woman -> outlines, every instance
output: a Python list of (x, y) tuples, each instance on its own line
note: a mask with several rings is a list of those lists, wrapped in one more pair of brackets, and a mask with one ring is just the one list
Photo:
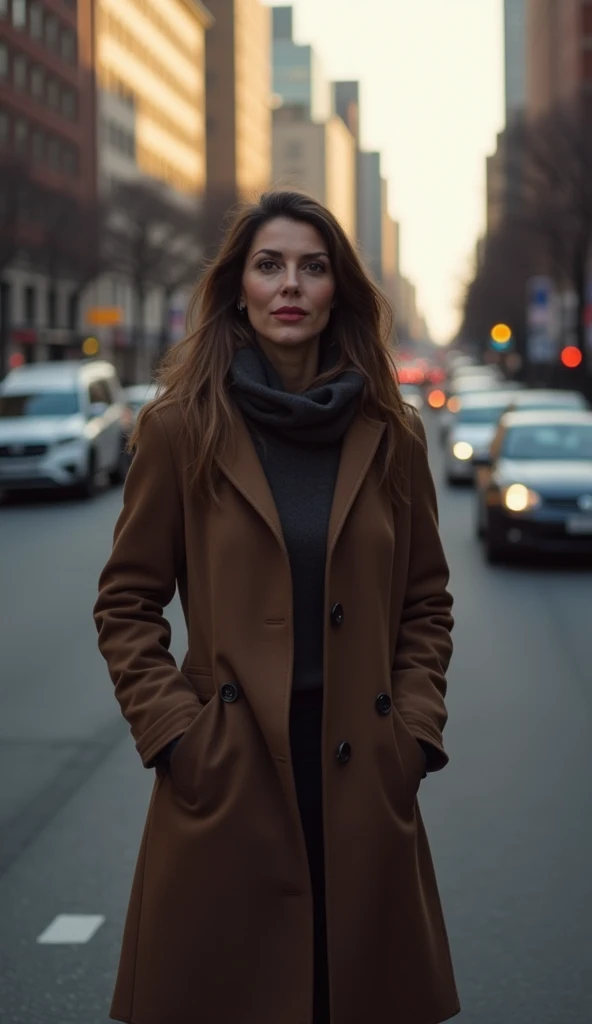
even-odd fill
[[(269, 193), (239, 217), (197, 291), (195, 330), (172, 353), (161, 375), (162, 393), (140, 416), (113, 552), (102, 575), (95, 613), (100, 645), (142, 761), (157, 772), (129, 907), (112, 1017), (137, 1024), (433, 1024), (458, 1013), (458, 1001), (433, 868), (416, 797), (421, 778), (444, 767), (445, 675), (451, 651), (451, 601), (422, 424), (401, 401), (387, 351), (390, 326), (384, 302), (332, 214), (300, 193)], [(188, 628), (188, 653), (179, 668), (169, 653), (170, 629), (162, 614), (178, 587)]]

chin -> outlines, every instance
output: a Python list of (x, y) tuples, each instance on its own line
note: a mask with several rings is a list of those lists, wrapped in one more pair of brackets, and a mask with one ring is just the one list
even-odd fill
[(288, 326), (266, 334), (261, 333), (260, 337), (269, 343), (281, 346), (290, 346), (305, 345), (308, 343), (313, 343), (318, 337), (318, 332), (312, 333), (309, 331), (298, 330), (298, 328), (293, 326)]

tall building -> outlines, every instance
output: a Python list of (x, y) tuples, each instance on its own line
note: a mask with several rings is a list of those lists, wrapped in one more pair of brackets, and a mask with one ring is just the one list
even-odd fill
[(332, 84), (333, 94), (333, 110), (344, 122), (348, 127), (355, 140), (358, 147), (360, 143), (360, 96), (359, 81), (337, 81)]
[[(95, 38), (97, 83), (101, 93), (100, 106), (101, 130), (106, 149), (120, 148), (122, 158), (134, 159), (140, 172), (166, 184), (179, 193), (198, 197), (204, 193), (206, 177), (205, 100), (205, 35), (212, 22), (211, 14), (199, 0), (144, 0), (140, 6), (132, 0), (95, 0), (96, 14)], [(112, 100), (112, 96), (119, 97), (119, 105)], [(109, 173), (110, 168), (102, 167), (103, 173)]]
[(332, 211), (352, 240), (356, 239), (356, 147), (354, 138), (340, 117), (334, 116), (323, 122), (314, 122), (297, 109), (286, 108), (275, 111), (273, 126), (273, 182), (275, 187), (302, 189), (324, 204)]
[(381, 271), (380, 282), (385, 293), (392, 303), (396, 303), (397, 295), (397, 284), (400, 270), (399, 263), (399, 226), (389, 213), (388, 204), (388, 182), (382, 177), (381, 182)]
[(206, 212), (208, 216), (207, 237), (211, 244), (217, 239), (220, 224), (229, 208), (242, 200), (255, 198), (269, 186), (271, 175), (271, 12), (258, 0), (208, 0), (208, 7), (214, 18), (213, 27), (208, 31), (206, 50), (207, 102), (207, 171)]
[(526, 104), (526, 0), (504, 0), (505, 88), (505, 108), (506, 124), (510, 124), (516, 116), (520, 116), (523, 112)]
[(88, 201), (94, 198), (96, 183), (95, 110), (93, 74), (92, 0), (78, 0), (78, 4), (20, 0), (0, 0), (0, 152), (15, 155), (28, 162), (35, 177), (51, 189)]
[(358, 185), (357, 205), (358, 209), (358, 244), (361, 256), (377, 282), (382, 282), (382, 237), (383, 191), (380, 162), (381, 157), (379, 152), (367, 152), (361, 151), (358, 155), (358, 165), (357, 169)]
[(592, 101), (592, 5), (589, 0), (527, 0), (527, 108), (528, 116), (535, 119), (550, 110), (554, 105), (585, 98)]
[(275, 106), (296, 107), (303, 110), (310, 119), (322, 121), (331, 115), (331, 101), (329, 84), (324, 76), (320, 60), (312, 46), (297, 44), (293, 38), (293, 9), (289, 7), (274, 7), (272, 11), (273, 21), (273, 90)]

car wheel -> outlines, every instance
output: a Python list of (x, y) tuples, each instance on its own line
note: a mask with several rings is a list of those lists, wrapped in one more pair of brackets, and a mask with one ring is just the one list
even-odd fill
[(124, 482), (128, 472), (130, 460), (126, 448), (126, 441), (122, 437), (120, 449), (116, 466), (109, 472), (109, 478), (112, 485), (118, 485)]
[(487, 563), (491, 565), (497, 565), (507, 560), (509, 553), (508, 546), (500, 540), (499, 535), (493, 527), (488, 517), (488, 520), (484, 527), (485, 538), (485, 555)]
[(81, 499), (86, 500), (91, 499), (96, 494), (97, 488), (97, 481), (96, 458), (94, 451), (90, 451), (88, 459), (87, 470), (85, 476), (76, 489), (78, 495)]
[(486, 536), (486, 529), (483, 512), (483, 509), (481, 501), (477, 500), (475, 523), (475, 535), (478, 540), (484, 540)]

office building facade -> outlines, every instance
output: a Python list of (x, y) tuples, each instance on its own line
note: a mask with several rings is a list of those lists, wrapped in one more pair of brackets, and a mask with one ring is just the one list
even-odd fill
[(214, 18), (213, 27), (208, 31), (206, 46), (207, 102), (207, 171), (206, 234), (209, 247), (218, 241), (220, 225), (229, 209), (242, 201), (256, 199), (269, 185), (271, 178), (271, 140), (272, 122), (271, 99), (271, 11), (258, 0), (211, 0), (208, 6)]
[(311, 120), (325, 121), (331, 115), (331, 97), (329, 83), (325, 78), (319, 57), (312, 46), (297, 44), (293, 38), (293, 9), (289, 7), (274, 7), (272, 11), (273, 37), (273, 94), (275, 107), (293, 107), (301, 109)]
[[(114, 139), (121, 139), (121, 156), (133, 156), (140, 173), (166, 185), (177, 193), (193, 197), (203, 196), (206, 179), (205, 80), (205, 37), (212, 20), (209, 10), (198, 0), (103, 0), (96, 0), (95, 54), (97, 83), (101, 93), (101, 130), (110, 133), (109, 120), (114, 126)], [(105, 97), (115, 95), (131, 111), (127, 126), (128, 137), (133, 124), (133, 155), (131, 141), (125, 139), (126, 124)]]
[(314, 122), (293, 110), (284, 109), (275, 112), (273, 127), (273, 185), (278, 188), (303, 190), (324, 204), (333, 212), (353, 242), (356, 237), (356, 151), (355, 140), (341, 118), (334, 116), (323, 122)]

